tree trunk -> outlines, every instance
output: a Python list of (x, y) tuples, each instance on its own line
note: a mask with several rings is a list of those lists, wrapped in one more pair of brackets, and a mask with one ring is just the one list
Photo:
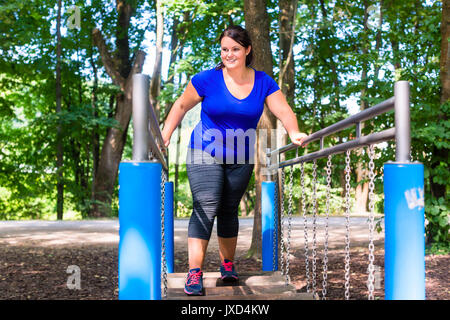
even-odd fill
[[(313, 89), (313, 100), (311, 105), (312, 111), (312, 123), (308, 132), (306, 133), (309, 135), (315, 132), (316, 122), (316, 115), (318, 107), (318, 103), (320, 103), (321, 99), (321, 87), (322, 89), (321, 77), (316, 73), (314, 74)], [(318, 68), (317, 54), (316, 45), (317, 33), (320, 28), (314, 24), (313, 29), (314, 31), (309, 33), (309, 44), (311, 47), (311, 54), (313, 58), (312, 61), (314, 68)], [(309, 2), (308, 5), (311, 15), (311, 21), (315, 21), (316, 17), (317, 11), (315, 7), (314, 2)], [(309, 153), (308, 149), (310, 145), (304, 146), (304, 154)]]
[(112, 197), (117, 176), (118, 167), (122, 156), (124, 146), (126, 141), (127, 131), (131, 115), (131, 111), (132, 107), (131, 102), (131, 89), (124, 93), (117, 94), (117, 109), (114, 117), (119, 123), (119, 128), (110, 128), (104, 141), (99, 163), (99, 165), (94, 188), (95, 192), (94, 197), (94, 206), (90, 216), (97, 217), (102, 217), (110, 215)]
[(448, 40), (450, 36), (450, 0), (442, 0), (442, 9), (441, 32), (441, 53), (440, 66), (441, 92), (441, 104), (447, 103), (450, 98), (450, 70), (449, 72), (450, 64), (450, 57), (449, 42)]
[[(62, 221), (63, 217), (64, 193), (63, 161), (63, 152), (62, 129), (62, 125), (60, 121), (57, 127), (57, 143), (56, 147), (57, 151), (56, 157), (57, 187), (57, 219)], [(56, 113), (59, 115), (61, 112), (61, 44), (61, 13), (62, 1), (58, 0), (57, 23), (56, 31), (57, 33), (57, 40), (56, 73), (56, 81), (55, 85), (56, 101)]]
[[(78, 154), (76, 158), (74, 158), (75, 169), (74, 171), (77, 176), (78, 174), (78, 180), (77, 184), (80, 188), (82, 200), (89, 198), (88, 187), (89, 174), (88, 168), (90, 160), (89, 149), (88, 144), (82, 144), (78, 141), (74, 140), (72, 144), (72, 150)], [(78, 37), (77, 42), (77, 57), (78, 91), (78, 104), (80, 107), (83, 106), (83, 78), (81, 72), (82, 66), (82, 62), (80, 59), (80, 40)], [(88, 212), (83, 212), (83, 215), (87, 215), (89, 211), (87, 207), (85, 210)], [(88, 152), (83, 153), (83, 149)]]
[[(169, 75), (167, 81), (169, 83), (173, 83), (175, 75), (175, 70), (170, 71), (174, 64), (176, 60), (177, 55), (179, 55), (179, 59), (182, 59), (184, 46), (188, 29), (188, 24), (190, 21), (190, 11), (186, 11), (183, 15), (183, 22), (179, 28), (179, 21), (174, 17), (171, 44), (171, 55), (169, 65)], [(165, 112), (163, 117), (160, 117), (160, 123), (164, 123), (173, 105), (173, 100), (169, 105), (165, 106)], [(181, 84), (181, 76), (180, 78), (179, 85)]]
[(295, 94), (295, 75), (294, 62), (293, 47), (295, 43), (295, 20), (297, 9), (297, 1), (291, 0), (280, 0), (279, 3), (280, 12), (279, 17), (280, 28), (279, 32), (280, 42), (279, 40), (280, 48), (280, 57), (279, 62), (280, 74), (278, 83), (290, 106), (293, 106)]
[[(450, 57), (449, 42), (448, 40), (450, 36), (450, 0), (443, 0), (442, 3), (441, 37), (441, 46), (440, 69), (441, 91), (440, 103), (442, 104), (449, 103), (450, 95), (450, 74), (449, 70), (450, 66)], [(448, 149), (444, 147), (439, 148), (435, 145), (433, 148), (433, 156), (434, 160), (431, 165), (431, 169), (435, 169), (441, 165), (441, 161), (448, 161), (449, 156), (448, 153)], [(430, 179), (431, 192), (434, 198), (446, 197), (446, 185), (434, 182), (434, 179)], [(446, 122), (449, 116), (444, 112), (440, 112), (437, 121)]]
[[(252, 40), (254, 61), (253, 65), (254, 69), (263, 71), (272, 77), (273, 73), (272, 54), (271, 50), (269, 33), (270, 27), (270, 18), (266, 10), (266, 1), (262, 0), (244, 0), (244, 16), (246, 27)], [(261, 182), (266, 179), (262, 174), (262, 167), (265, 165), (259, 161), (264, 158), (265, 148), (270, 148), (272, 144), (271, 140), (262, 141), (264, 135), (261, 135), (261, 129), (266, 130), (267, 138), (269, 138), (271, 130), (276, 128), (276, 118), (268, 109), (266, 105), (265, 107), (257, 128), (258, 136), (256, 143), (255, 162), (255, 180), (256, 196), (253, 231), (251, 244), (247, 256), (250, 257), (260, 257), (262, 248), (261, 241), (261, 233), (262, 229), (261, 222)]]
[[(338, 50), (330, 45), (329, 55), (330, 67), (332, 72), (332, 76), (334, 96), (334, 103), (336, 110), (340, 110), (340, 85), (338, 76), (337, 65), (333, 57), (333, 53)], [(323, 0), (319, 0), (322, 14), (326, 27), (323, 31), (327, 39), (331, 38), (330, 37), (330, 33), (332, 34), (336, 31), (328, 28), (327, 18), (328, 14), (326, 10), (325, 4)], [(328, 24), (333, 26), (333, 23)], [(330, 40), (329, 43), (333, 43)]]
[[(180, 153), (181, 139), (182, 123), (179, 124), (177, 131), (178, 133), (176, 147), (175, 163), (174, 192), (175, 196), (175, 200), (177, 200), (178, 191), (179, 187), (179, 161)], [(174, 216), (177, 217), (177, 205), (178, 201), (175, 201), (174, 210)]]
[[(280, 48), (279, 63), (280, 74), (279, 75), (278, 83), (290, 106), (294, 107), (295, 87), (295, 72), (294, 65), (293, 48), (295, 40), (295, 20), (297, 9), (297, 1), (291, 0), (279, 0), (279, 22), (280, 26), (279, 35), (279, 44)], [(287, 144), (288, 140), (287, 134), (277, 134), (277, 148)], [(277, 118), (277, 133), (285, 132), (284, 128), (280, 120)], [(280, 155), (280, 161), (284, 161), (285, 157), (284, 153)]]
[(383, 10), (384, 2), (385, 1), (381, 0), (379, 6), (380, 4), (380, 13), (378, 25), (378, 28), (376, 36), (376, 45), (377, 59), (376, 64), (374, 68), (374, 74), (373, 89), (374, 87), (376, 92), (380, 89), (378, 84), (379, 78), (379, 73), (381, 66), (381, 65), (378, 60), (379, 60), (380, 56), (380, 50), (382, 43), (382, 34), (383, 14)]
[(161, 80), (162, 58), (163, 45), (164, 23), (163, 8), (161, 0), (157, 0), (156, 3), (157, 29), (156, 27), (156, 47), (155, 60), (153, 72), (150, 84), (150, 100), (155, 111), (156, 117), (160, 122), (160, 113), (161, 105), (160, 107), (159, 97), (161, 86)]
[[(92, 131), (91, 144), (92, 148), (91, 153), (92, 151), (92, 181), (96, 180), (99, 158), (99, 136), (98, 125), (95, 125)], [(92, 51), (91, 52), (91, 56), (90, 58), (93, 71), (94, 79), (93, 86), (91, 94), (92, 114), (94, 119), (98, 119), (97, 99), (98, 77), (97, 71), (97, 67), (96, 63), (93, 58)], [(91, 188), (91, 194), (95, 193), (94, 187), (94, 183), (92, 183)]]
[(244, 195), (241, 200), (239, 205), (241, 214), (241, 217), (246, 217), (248, 214), (248, 208), (245, 195)]
[(111, 78), (114, 84), (120, 88), (120, 92), (116, 96), (116, 108), (114, 113), (114, 117), (117, 122), (117, 126), (108, 129), (102, 148), (96, 178), (94, 181), (94, 191), (90, 213), (91, 217), (104, 217), (110, 215), (111, 209), (111, 204), (114, 188), (117, 178), (118, 168), (122, 155), (127, 135), (127, 131), (131, 116), (132, 106), (132, 76), (137, 73), (141, 72), (145, 57), (144, 51), (137, 51), (135, 60), (133, 64), (129, 61), (129, 53), (128, 30), (131, 17), (135, 9), (128, 2), (117, 0), (116, 6), (119, 13), (118, 17), (116, 37), (116, 57), (112, 57), (104, 39), (101, 33), (98, 29), (94, 29), (92, 34), (94, 42), (98, 48), (106, 71)]
[[(365, 178), (367, 175), (367, 169), (363, 166), (362, 157), (362, 148), (355, 150), (359, 160), (355, 169), (357, 185), (355, 191), (355, 204), (354, 211), (357, 213), (365, 213), (366, 211), (368, 192), (368, 182), (364, 182)], [(367, 56), (370, 44), (368, 40), (368, 34), (369, 30), (368, 25), (368, 1), (364, 0), (363, 33), (361, 47), (362, 57)], [(366, 100), (367, 90), (368, 92), (367, 84), (368, 62), (363, 58), (362, 72), (361, 75), (361, 81), (363, 85), (363, 89), (361, 90), (360, 105), (360, 111), (367, 109), (368, 105)], [(360, 123), (361, 131), (364, 127), (364, 123)]]
[(171, 52), (169, 64), (169, 72), (168, 76), (167, 83), (174, 83), (175, 75), (175, 71), (174, 64), (178, 55), (178, 48), (179, 50), (178, 43), (179, 41), (177, 29), (179, 24), (178, 16), (173, 18), (172, 29), (170, 48)]
[[(295, 21), (297, 9), (297, 1), (293, 0), (279, 0), (279, 23), (280, 27), (279, 32), (279, 45), (280, 49), (279, 58), (279, 67), (280, 71), (279, 75), (278, 84), (281, 90), (285, 96), (289, 104), (293, 109), (294, 105), (295, 91), (295, 75), (293, 49), (295, 38)], [(288, 143), (288, 136), (280, 120), (276, 118), (277, 134), (277, 141), (276, 148), (280, 148)], [(278, 200), (280, 204), (283, 189), (281, 175), (278, 175)], [(278, 206), (278, 225), (281, 229), (281, 218), (282, 214), (281, 210), (281, 206)], [(280, 154), (280, 161), (285, 161), (285, 153)], [(281, 241), (277, 242), (281, 245)]]
[[(178, 209), (177, 211), (178, 203), (177, 198), (179, 186), (179, 162), (180, 152), (181, 138), (182, 122), (178, 127), (177, 133), (178, 133), (176, 145), (175, 163), (174, 186), (174, 217), (178, 217)], [(175, 71), (173, 65), (178, 54), (176, 50), (178, 45), (178, 38), (177, 34), (176, 29), (179, 23), (178, 20), (174, 19), (173, 25), (171, 47), (171, 56), (170, 63), (173, 69), (171, 74), (169, 71), (169, 77), (168, 82), (174, 83)], [(182, 56), (182, 50), (180, 50), (180, 59)], [(181, 82), (181, 76), (180, 79)], [(166, 112), (167, 115), (167, 109)]]

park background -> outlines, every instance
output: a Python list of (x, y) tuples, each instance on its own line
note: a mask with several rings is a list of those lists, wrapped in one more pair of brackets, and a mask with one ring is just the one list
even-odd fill
[[(428, 248), (449, 251), (449, 184), (448, 151), (450, 147), (450, 82), (449, 73), (450, 1), (415, 0), (349, 1), (334, 0), (298, 1), (222, 1), (167, 0), (163, 1), (34, 1), (0, 1), (0, 220), (42, 219), (53, 220), (113, 218), (118, 216), (118, 195), (117, 174), (119, 161), (132, 158), (132, 133), (130, 89), (127, 85), (132, 73), (141, 72), (151, 75), (151, 100), (162, 125), (173, 103), (183, 90), (191, 77), (200, 71), (214, 67), (220, 60), (218, 37), (224, 28), (232, 24), (246, 26), (253, 38), (256, 70), (264, 70), (278, 82), (297, 116), (301, 130), (309, 134), (393, 96), (394, 81), (409, 80), (411, 87), (411, 108), (412, 160), (425, 164), (425, 198), (426, 232)], [(189, 112), (172, 137), (169, 152), (171, 181), (175, 183), (176, 217), (188, 217), (192, 208), (191, 198), (184, 162), (187, 140), (199, 117), (199, 106)], [(366, 213), (368, 188), (367, 155), (364, 150), (352, 152), (352, 212), (356, 215)], [(344, 156), (333, 156), (331, 215), (342, 215), (345, 190)], [(389, 142), (376, 146), (376, 209), (379, 223), (383, 213), (382, 164), (395, 158), (395, 144)], [(262, 179), (256, 171), (240, 206), (240, 216), (259, 216), (257, 188)], [(318, 161), (318, 191), (319, 214), (324, 214), (326, 190), (325, 172), (326, 158)], [(365, 123), (363, 134), (392, 127), (394, 119), (392, 112)], [(326, 145), (347, 141), (353, 133), (350, 128), (325, 140)], [(295, 174), (294, 213), (300, 208), (299, 172), (298, 167)], [(311, 184), (312, 164), (306, 164), (306, 186)], [(276, 128), (277, 122), (268, 114), (265, 128)], [(319, 143), (311, 143), (302, 153), (318, 150)], [(307, 196), (307, 214), (311, 214), (311, 197)]]

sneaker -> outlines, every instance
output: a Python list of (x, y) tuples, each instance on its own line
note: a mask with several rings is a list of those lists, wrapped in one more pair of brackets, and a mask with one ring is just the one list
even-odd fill
[(238, 275), (235, 270), (233, 262), (227, 259), (224, 259), (220, 268), (221, 275), (221, 279), (226, 282), (233, 282), (238, 281)]
[(190, 269), (187, 278), (185, 285), (184, 292), (188, 295), (196, 296), (200, 295), (204, 295), (203, 286), (203, 274), (200, 268), (196, 268), (194, 269)]

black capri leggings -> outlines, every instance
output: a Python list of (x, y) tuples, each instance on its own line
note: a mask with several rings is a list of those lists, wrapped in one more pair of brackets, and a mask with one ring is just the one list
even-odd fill
[(188, 237), (209, 240), (212, 232), (215, 217), (217, 216), (217, 236), (224, 238), (229, 238), (236, 237), (239, 231), (238, 208), (241, 199), (247, 187), (253, 171), (254, 164), (222, 164), (205, 152), (201, 150), (188, 148), (186, 167), (193, 200), (193, 211), (189, 222), (188, 231)]

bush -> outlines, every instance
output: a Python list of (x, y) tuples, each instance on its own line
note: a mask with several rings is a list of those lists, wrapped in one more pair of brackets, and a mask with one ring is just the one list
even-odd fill
[(448, 245), (450, 239), (449, 236), (450, 225), (449, 222), (449, 217), (450, 207), (443, 197), (437, 199), (432, 198), (430, 199), (426, 199), (425, 209), (426, 225), (426, 233), (427, 243), (433, 242), (436, 243), (440, 243)]
[(27, 197), (17, 197), (8, 189), (0, 187), (0, 220), (9, 220), (32, 219), (50, 219), (54, 216), (56, 219), (55, 206), (55, 201), (48, 198), (34, 197), (33, 196)]

